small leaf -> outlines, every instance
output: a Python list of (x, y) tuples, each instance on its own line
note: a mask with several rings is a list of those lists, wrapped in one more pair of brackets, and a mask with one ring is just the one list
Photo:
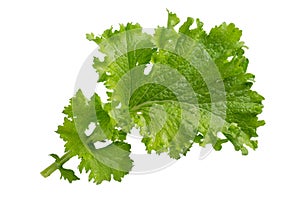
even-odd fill
[(71, 183), (73, 181), (80, 180), (75, 174), (73, 170), (62, 168), (64, 167), (60, 167), (59, 170), (61, 174), (61, 178), (60, 176), (61, 180), (62, 178), (69, 181)]
[(58, 155), (54, 154), (50, 154), (51, 158), (52, 157), (57, 161), (61, 160), (60, 159)]

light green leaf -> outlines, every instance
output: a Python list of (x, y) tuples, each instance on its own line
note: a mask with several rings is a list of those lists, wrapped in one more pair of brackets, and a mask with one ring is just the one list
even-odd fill
[[(64, 113), (68, 114), (68, 118), (65, 118), (63, 126), (59, 126), (57, 132), (66, 143), (65, 145), (66, 151), (78, 156), (81, 161), (79, 167), (80, 173), (84, 170), (89, 173), (89, 180), (92, 180), (99, 185), (104, 179), (110, 181), (112, 177), (118, 181), (132, 169), (132, 161), (129, 157), (130, 151), (130, 145), (123, 142), (124, 138), (122, 133), (116, 134), (118, 131), (114, 126), (114, 122), (110, 118), (108, 114), (103, 110), (100, 99), (96, 94), (89, 100), (85, 98), (81, 91), (78, 91), (75, 97), (71, 98), (71, 105), (64, 110)], [(109, 139), (115, 139), (111, 144), (99, 149), (95, 147), (95, 142), (102, 142)], [(95, 123), (96, 126), (91, 135), (87, 136), (85, 132), (88, 128), (90, 123)], [(70, 106), (72, 109), (72, 116), (70, 112)], [(121, 135), (121, 140), (116, 136)], [(65, 170), (64, 170), (65, 174), (70, 172)]]
[(60, 172), (61, 173), (61, 177), (59, 178), (63, 179), (62, 178), (69, 181), (69, 183), (74, 182), (72, 181), (80, 180), (75, 174), (73, 170), (69, 169), (64, 169), (62, 165), (64, 164), (61, 157), (60, 159), (59, 156), (55, 154), (51, 154), (49, 155), (55, 159), (56, 166), (57, 168)]
[[(154, 34), (150, 34), (138, 24), (129, 23), (125, 25), (121, 24), (118, 31), (111, 27), (98, 36), (92, 33), (86, 35), (87, 39), (96, 43), (99, 47), (99, 51), (105, 55), (104, 60), (95, 57), (93, 65), (99, 76), (99, 82), (103, 82), (108, 90), (108, 102), (104, 105), (96, 93), (88, 100), (79, 89), (63, 112), (66, 116), (63, 125), (59, 126), (57, 132), (65, 142), (65, 154), (61, 158), (54, 154), (50, 154), (56, 161), (40, 173), (46, 178), (57, 169), (61, 172), (61, 177), (71, 182), (79, 179), (72, 170), (63, 168), (63, 164), (76, 155), (81, 161), (78, 167), (80, 172), (86, 171), (89, 175), (89, 180), (99, 184), (103, 181), (113, 179), (120, 181), (131, 170), (133, 165), (130, 156), (130, 145), (124, 142), (127, 135), (133, 127), (138, 128), (143, 138), (142, 140), (148, 153), (155, 152), (159, 154), (165, 152), (172, 158), (178, 159), (187, 153), (194, 143), (204, 146), (211, 143), (216, 150), (221, 150), (224, 143), (230, 142), (236, 151), (241, 151), (243, 155), (247, 155), (249, 148), (256, 149), (258, 144), (257, 137), (257, 128), (265, 124), (264, 120), (259, 120), (258, 116), (262, 111), (264, 98), (252, 89), (255, 76), (247, 71), (249, 62), (244, 53), (246, 46), (241, 40), (242, 31), (233, 24), (224, 23), (211, 29), (208, 33), (203, 29), (203, 23), (198, 19), (189, 18), (179, 27), (180, 20), (175, 13), (168, 11), (168, 19), (166, 27), (159, 27), (155, 29)], [(195, 24), (195, 28), (190, 28)], [(100, 143), (101, 147), (96, 146)]]
[[(261, 113), (263, 107), (262, 103), (263, 97), (256, 92), (250, 90), (255, 76), (246, 72), (248, 63), (248, 59), (244, 57), (244, 43), (240, 41), (241, 31), (232, 24), (228, 25), (224, 23), (220, 26), (213, 28), (208, 35), (202, 30), (201, 24), (195, 29), (190, 30), (189, 28), (192, 24), (193, 19), (188, 19), (178, 30), (186, 35), (167, 34), (160, 29), (157, 30), (155, 38), (156, 44), (159, 48), (167, 49), (169, 51), (163, 50), (159, 51), (155, 56), (154, 62), (162, 64), (172, 66), (185, 76), (195, 91), (198, 95), (198, 102), (200, 111), (199, 134), (203, 138), (198, 141), (203, 147), (208, 143), (214, 144), (217, 151), (221, 149), (221, 143), (229, 141), (233, 144), (236, 150), (241, 150), (243, 154), (248, 154), (245, 145), (253, 149), (257, 148), (257, 141), (251, 138), (257, 137), (256, 131), (257, 127), (262, 126), (265, 122), (258, 119), (257, 115)], [(209, 78), (214, 76), (206, 76), (200, 71), (201, 76), (197, 76), (197, 63), (201, 64), (203, 60), (199, 53), (199, 57), (195, 56), (195, 41), (199, 42), (212, 59), (219, 73), (220, 80), (216, 80), (223, 83), (225, 91), (224, 98), (218, 98), (216, 94), (218, 93), (222, 94), (218, 87), (216, 91), (208, 87), (212, 85)], [(213, 121), (219, 121), (223, 126), (216, 129), (209, 129), (208, 125), (210, 124), (209, 120), (212, 116), (216, 119)], [(227, 140), (218, 139), (216, 133), (221, 132), (226, 136)], [(169, 41), (169, 44), (161, 43), (157, 38), (165, 37), (163, 41)], [(206, 72), (208, 75), (211, 68), (207, 68)], [(215, 100), (212, 100), (212, 94), (216, 96)], [(186, 34), (191, 38), (187, 39)], [(212, 110), (213, 106), (217, 108)], [(214, 73), (216, 77), (218, 73)]]
[[(147, 151), (168, 152), (171, 157), (178, 158), (186, 153), (197, 135), (203, 139), (197, 141), (202, 147), (209, 143), (215, 145), (215, 149), (221, 149), (221, 144), (230, 141), (234, 146), (236, 150), (241, 150), (245, 154), (245, 145), (255, 149), (258, 143), (251, 138), (257, 136), (256, 131), (257, 127), (263, 125), (264, 121), (259, 121), (257, 116), (262, 110), (261, 102), (263, 98), (251, 89), (254, 76), (246, 72), (248, 61), (243, 55), (244, 51), (244, 43), (240, 41), (241, 31), (232, 24), (228, 25), (224, 23), (220, 26), (213, 28), (208, 35), (203, 29), (203, 23), (196, 19), (196, 28), (190, 28), (195, 21), (191, 17), (179, 28), (179, 32), (174, 31), (175, 26), (180, 22), (176, 14), (168, 12), (168, 19), (167, 28), (160, 27), (155, 30), (154, 36), (143, 33), (140, 26), (129, 24), (125, 26), (121, 25), (119, 31), (106, 30), (102, 36), (94, 39), (99, 46), (99, 50), (106, 55), (104, 62), (95, 59), (94, 66), (100, 76), (105, 74), (100, 81), (104, 81), (107, 87), (114, 90), (110, 95), (111, 107), (110, 115), (116, 120), (118, 124), (125, 132), (129, 132), (132, 127), (139, 126)], [(143, 71), (148, 64), (153, 64), (152, 69), (149, 75), (145, 75)], [(227, 139), (223, 140), (217, 137), (218, 132), (222, 132)], [(137, 52), (146, 55), (141, 62), (137, 62), (141, 56)], [(196, 124), (195, 119), (199, 119)], [(120, 105), (119, 109), (115, 108)]]

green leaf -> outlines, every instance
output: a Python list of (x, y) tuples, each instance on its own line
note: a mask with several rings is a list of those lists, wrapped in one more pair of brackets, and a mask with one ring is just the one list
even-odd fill
[(63, 159), (59, 157), (59, 156), (55, 154), (51, 154), (49, 155), (55, 159), (55, 161), (57, 168), (60, 172), (61, 173), (61, 177), (59, 178), (63, 179), (62, 178), (69, 181), (70, 183), (77, 180), (80, 180), (75, 174), (73, 170), (69, 169), (67, 169), (63, 168), (64, 161), (61, 160)]
[(113, 176), (113, 180), (119, 181), (131, 170), (132, 166), (132, 161), (129, 157), (130, 151), (130, 145), (123, 142), (115, 142), (110, 145), (104, 148), (97, 150), (93, 150), (93, 153), (86, 153), (82, 158), (79, 167), (80, 172), (84, 171), (89, 172), (89, 180), (94, 180), (95, 184), (100, 184), (104, 180), (110, 181)]
[(168, 10), (167, 9), (168, 15), (168, 19), (167, 28), (168, 28), (170, 29), (175, 27), (180, 21), (180, 20), (175, 13), (173, 13)]
[[(127, 78), (126, 83), (123, 85), (129, 93), (130, 96), (134, 91), (131, 85), (135, 77), (130, 74), (135, 67), (145, 68), (151, 59), (152, 53), (156, 51), (152, 42), (151, 41), (151, 35), (144, 32), (139, 24), (128, 23), (127, 25), (120, 24), (120, 30), (111, 31), (113, 30), (111, 29), (106, 30), (100, 37), (95, 37), (94, 40), (99, 46), (99, 51), (106, 55), (102, 63), (98, 58), (95, 58), (93, 67), (95, 68), (99, 75), (99, 80), (105, 84), (108, 89), (116, 90), (117, 85), (120, 85), (120, 81), (125, 75)], [(125, 113), (112, 113), (109, 111), (109, 114), (118, 122), (118, 126), (121, 127), (123, 132), (128, 132), (135, 126), (129, 115), (125, 116)], [(128, 100), (129, 102), (129, 98), (122, 96), (124, 92), (119, 95), (114, 94), (112, 98), (112, 93), (107, 95), (112, 103), (109, 110), (111, 110), (118, 106), (121, 101)], [(120, 110), (124, 111), (124, 107)], [(120, 115), (122, 119), (118, 118)], [(101, 41), (98, 39), (101, 38)]]
[(100, 37), (96, 37), (92, 40), (98, 44), (100, 52), (107, 55), (102, 63), (98, 58), (94, 57), (94, 64), (93, 66), (99, 74), (100, 81), (105, 82), (106, 87), (112, 90), (117, 83), (119, 79), (131, 69), (139, 65), (145, 65), (150, 61), (152, 54), (155, 50), (153, 45), (151, 41), (151, 36), (148, 34), (143, 32), (142, 27), (138, 24), (129, 23), (126, 25), (120, 24), (120, 30), (112, 31), (112, 28), (105, 31)]
[(61, 178), (62, 178), (69, 181), (71, 183), (73, 181), (79, 180), (79, 179), (75, 174), (73, 170), (63, 168), (62, 166), (60, 169), (59, 167), (59, 170), (61, 174)]
[[(69, 116), (65, 118), (63, 126), (59, 126), (57, 133), (59, 133), (61, 138), (66, 142), (65, 147), (67, 152), (71, 152), (73, 156), (77, 155), (81, 161), (79, 167), (80, 173), (84, 170), (89, 173), (89, 180), (92, 180), (98, 184), (105, 180), (111, 181), (111, 177), (118, 181), (132, 169), (132, 161), (129, 157), (130, 151), (130, 145), (122, 142), (124, 136), (120, 132), (121, 138), (119, 141), (118, 134), (114, 135), (118, 130), (114, 129), (113, 122), (107, 113), (103, 110), (100, 99), (96, 94), (89, 100), (85, 98), (80, 89), (75, 96), (71, 99), (72, 115), (68, 106), (63, 112)], [(100, 142), (114, 138), (111, 144), (99, 149), (95, 147), (95, 142)], [(85, 132), (88, 128), (90, 123), (95, 123), (96, 126), (91, 135), (87, 136)], [(63, 170), (64, 174), (70, 174), (70, 171)]]
[(167, 10), (168, 18), (166, 27), (159, 27), (155, 29), (154, 34), (149, 34), (138, 24), (129, 23), (120, 25), (119, 30), (114, 30), (112, 26), (100, 35), (86, 34), (87, 39), (96, 43), (99, 47), (99, 51), (105, 55), (104, 60), (95, 57), (93, 65), (99, 76), (98, 82), (103, 82), (108, 90), (108, 103), (104, 104), (96, 93), (88, 100), (79, 89), (63, 112), (65, 116), (63, 125), (59, 126), (57, 132), (65, 142), (65, 154), (61, 158), (55, 154), (50, 154), (56, 161), (40, 173), (46, 178), (57, 169), (61, 172), (61, 177), (71, 182), (79, 179), (71, 169), (66, 169), (61, 166), (76, 155), (81, 161), (78, 167), (80, 172), (87, 171), (90, 180), (98, 184), (105, 180), (109, 181), (113, 179), (119, 181), (131, 170), (133, 165), (130, 156), (130, 145), (126, 143), (126, 137), (133, 127), (139, 128), (142, 140), (148, 153), (155, 152), (159, 154), (165, 152), (172, 158), (178, 159), (187, 153), (194, 143), (204, 146), (210, 144), (218, 151), (222, 149), (222, 145), (228, 142), (232, 144), (235, 150), (247, 156), (249, 148), (256, 149), (258, 145), (257, 136), (257, 128), (264, 125), (264, 121), (257, 117), (262, 111), (264, 98), (252, 89), (255, 76), (247, 71), (249, 60), (245, 57), (244, 53), (247, 48), (241, 38), (243, 32), (233, 24), (223, 23), (207, 32), (203, 29), (203, 24), (200, 20), (188, 17), (182, 25), (178, 26), (180, 20), (176, 14)]
[[(251, 139), (257, 136), (256, 129), (265, 122), (258, 120), (257, 115), (263, 110), (261, 102), (263, 98), (251, 89), (253, 82), (254, 76), (246, 72), (248, 61), (244, 56), (244, 43), (240, 41), (241, 31), (232, 24), (228, 25), (224, 23), (214, 28), (207, 34), (203, 29), (203, 24), (199, 19), (195, 20), (189, 17), (179, 28), (178, 32), (174, 29), (180, 21), (177, 15), (168, 11), (168, 19), (167, 28), (160, 27), (155, 30), (154, 36), (143, 33), (140, 26), (129, 24), (120, 26), (120, 30), (112, 31), (112, 29), (106, 30), (102, 36), (94, 39), (99, 46), (99, 50), (106, 55), (104, 62), (100, 62), (96, 57), (94, 64), (95, 69), (99, 72), (99, 76), (106, 74), (99, 80), (104, 82), (107, 88), (115, 90), (110, 94), (111, 107), (110, 114), (125, 132), (129, 132), (132, 127), (139, 127), (146, 149), (149, 153), (153, 150), (158, 153), (168, 152), (170, 156), (177, 159), (188, 151), (196, 137), (201, 135), (202, 139), (197, 141), (202, 147), (209, 143), (213, 144), (216, 150), (221, 150), (221, 144), (230, 141), (236, 150), (241, 150), (245, 154), (245, 145), (255, 149), (258, 141)], [(150, 62), (153, 66), (149, 75), (145, 75), (143, 71)], [(221, 132), (228, 139), (224, 140), (218, 139), (217, 132)], [(192, 29), (192, 24), (196, 22), (196, 28)], [(121, 109), (116, 109), (117, 105), (121, 105)], [(195, 118), (200, 120), (195, 122)]]
[[(189, 18), (179, 29), (179, 33), (184, 33), (184, 35), (174, 33), (174, 31), (170, 31), (166, 35), (166, 30), (157, 29), (155, 37), (156, 45), (165, 50), (160, 50), (155, 56), (154, 62), (174, 67), (186, 77), (187, 81), (191, 84), (194, 90), (198, 95), (198, 101), (201, 117), (198, 130), (202, 136), (207, 136), (199, 141), (200, 145), (204, 146), (208, 143), (213, 143), (216, 150), (220, 150), (222, 143), (229, 141), (233, 144), (236, 150), (241, 150), (243, 154), (248, 154), (245, 145), (253, 149), (257, 149), (257, 141), (251, 138), (257, 137), (256, 129), (264, 124), (264, 121), (258, 120), (257, 115), (261, 113), (263, 107), (262, 103), (263, 97), (251, 89), (254, 79), (254, 75), (247, 73), (248, 60), (244, 55), (244, 43), (240, 41), (241, 31), (232, 24), (223, 24), (214, 28), (207, 35), (202, 29), (202, 22), (194, 29), (189, 28), (192, 24), (193, 20)], [(213, 92), (214, 87), (210, 92), (208, 86), (212, 85), (209, 78), (213, 76), (214, 73), (210, 76), (197, 75), (197, 64), (208, 65), (204, 63), (200, 52), (197, 57), (195, 51), (199, 45), (193, 41), (199, 42), (215, 64), (219, 73), (220, 79), (215, 81), (222, 82), (225, 90), (224, 99), (220, 99), (211, 100), (211, 96), (223, 91), (217, 91)], [(209, 119), (214, 116), (215, 121), (219, 121), (223, 126), (216, 129), (210, 130), (208, 126), (210, 124)], [(221, 132), (228, 138), (225, 140), (220, 140), (217, 136), (217, 132)], [(168, 43), (161, 43), (162, 36)], [(207, 68), (206, 74), (209, 74), (210, 68)], [(212, 110), (213, 106), (219, 108)]]
[[(129, 105), (129, 109), (131, 112), (131, 116), (140, 129), (140, 133), (143, 137), (142, 142), (146, 145), (146, 149), (149, 153), (153, 150), (158, 153), (169, 152), (170, 157), (178, 159), (182, 155), (186, 154), (191, 145), (196, 133), (195, 131), (199, 116), (199, 111), (195, 104), (197, 104), (197, 99), (196, 95), (193, 95), (193, 90), (189, 87), (189, 83), (176, 71), (162, 65), (154, 65), (150, 75), (146, 77), (142, 76), (136, 76), (141, 78), (135, 78), (137, 83), (146, 82), (150, 82), (138, 88), (135, 86), (132, 88), (137, 88), (130, 99)], [(124, 88), (120, 89), (117, 86), (116, 91), (126, 91)]]

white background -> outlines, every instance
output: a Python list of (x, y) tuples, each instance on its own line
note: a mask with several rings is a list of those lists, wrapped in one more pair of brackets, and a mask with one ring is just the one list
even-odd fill
[[(300, 16), (297, 1), (288, 0), (278, 1), (205, 0), (157, 0), (67, 1), (22, 1), (0, 1), (0, 85), (1, 91), (0, 110), (1, 114), (0, 167), (0, 199), (153, 199), (246, 199), (300, 199), (299, 189), (300, 183), (300, 170), (299, 93), (299, 45), (299, 20)], [(259, 149), (245, 157), (234, 151), (231, 145), (225, 145), (222, 151), (213, 153), (203, 160), (199, 160), (199, 149), (194, 147), (190, 155), (164, 170), (146, 175), (130, 175), (125, 177), (121, 183), (113, 181), (98, 185), (88, 182), (85, 174), (80, 175), (81, 180), (71, 184), (59, 179), (59, 174), (55, 173), (46, 180), (38, 173), (52, 162), (49, 153), (63, 154), (63, 144), (54, 132), (63, 119), (61, 111), (72, 95), (76, 78), (81, 66), (85, 59), (96, 46), (85, 39), (85, 33), (90, 32), (99, 33), (113, 25), (130, 21), (139, 22), (142, 26), (151, 28), (166, 24), (167, 17), (166, 8), (176, 13), (183, 21), (187, 16), (198, 17), (205, 23), (206, 30), (224, 21), (233, 22), (243, 30), (243, 39), (250, 48), (246, 53), (250, 60), (249, 71), (256, 75), (255, 89), (265, 96), (265, 108), (261, 117), (268, 123), (259, 130)]]

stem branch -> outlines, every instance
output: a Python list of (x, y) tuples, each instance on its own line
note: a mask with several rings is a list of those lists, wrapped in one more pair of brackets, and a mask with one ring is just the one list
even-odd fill
[(70, 153), (72, 152), (68, 152), (64, 154), (59, 161), (60, 162), (56, 161), (49, 166), (40, 173), (44, 178), (45, 176), (45, 178), (49, 176), (55, 171), (58, 169), (71, 158), (74, 156)]

